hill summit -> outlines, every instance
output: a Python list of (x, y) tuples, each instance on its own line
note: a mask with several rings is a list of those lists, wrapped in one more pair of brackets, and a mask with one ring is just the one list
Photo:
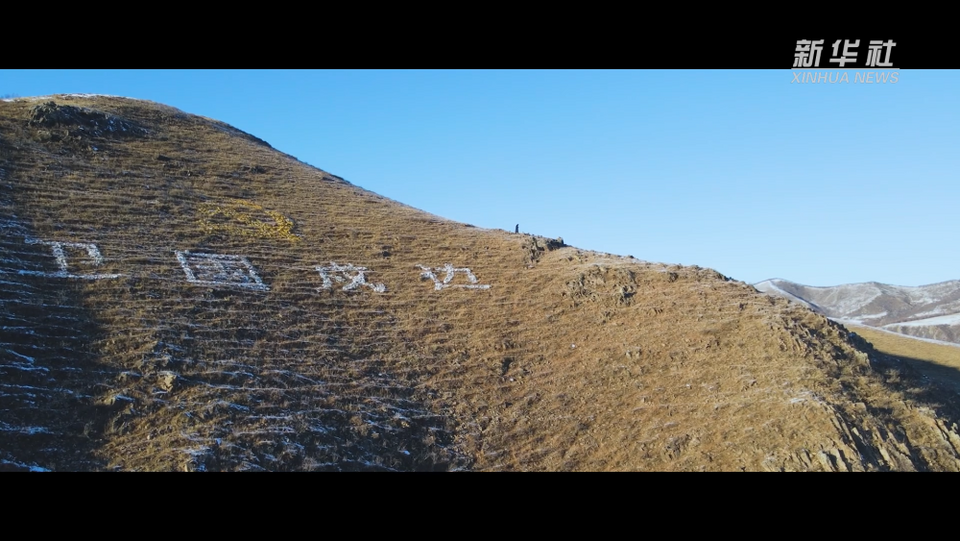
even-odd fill
[(821, 315), (703, 268), (659, 264), (578, 249), (555, 239), (462, 225), (386, 199), (271, 148), (266, 142), (223, 123), (146, 101), (86, 94), (0, 101), (0, 470), (959, 470), (960, 443), (954, 399)]

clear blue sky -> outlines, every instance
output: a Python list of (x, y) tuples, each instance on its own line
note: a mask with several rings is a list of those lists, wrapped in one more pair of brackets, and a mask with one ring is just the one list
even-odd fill
[(151, 100), (226, 122), (266, 140), (276, 148), (370, 190), (437, 215), (483, 227), (522, 231), (562, 238), (573, 246), (662, 262), (700, 265), (751, 283), (776, 276), (815, 286), (871, 281), (916, 286), (960, 277), (960, 212), (960, 71), (900, 71), (897, 84), (793, 84), (791, 70), (733, 71), (0, 71), (0, 95), (32, 96), (59, 93), (103, 93)]

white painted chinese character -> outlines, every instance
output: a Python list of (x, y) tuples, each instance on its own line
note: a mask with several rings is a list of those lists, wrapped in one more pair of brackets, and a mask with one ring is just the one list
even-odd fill
[(333, 281), (339, 283), (350, 282), (342, 287), (342, 291), (350, 291), (358, 288), (364, 286), (370, 287), (374, 292), (382, 293), (386, 291), (384, 284), (380, 283), (374, 284), (366, 282), (364, 273), (370, 270), (365, 267), (358, 267), (351, 264), (343, 265), (339, 265), (332, 261), (329, 266), (319, 266), (315, 267), (323, 280), (323, 284), (318, 290), (333, 288)]
[(76, 243), (25, 239), (26, 244), (40, 244), (50, 246), (53, 255), (59, 268), (57, 272), (49, 272), (25, 270), (18, 271), (19, 274), (33, 275), (62, 278), (91, 279), (89, 280), (119, 278), (122, 274), (74, 274), (69, 271), (65, 247), (85, 251), (88, 259), (95, 267), (103, 264), (104, 260), (95, 244), (87, 243)]
[(814, 41), (808, 40), (798, 40), (793, 67), (819, 67), (820, 56), (822, 51), (822, 45), (825, 40), (818, 40)]
[(846, 63), (852, 63), (856, 62), (857, 55), (856, 51), (851, 51), (850, 48), (854, 49), (859, 46), (859, 40), (855, 40), (852, 44), (850, 40), (844, 40), (843, 51), (842, 55), (838, 57), (841, 40), (837, 40), (833, 45), (833, 49), (832, 56), (829, 62), (838, 64), (841, 68), (845, 66)]
[[(458, 287), (472, 289), (489, 289), (491, 285), (482, 285), (478, 284), (478, 280), (469, 268), (455, 268), (449, 263), (442, 267), (432, 268), (416, 265), (423, 271), (420, 278), (427, 279), (431, 279), (435, 285), (435, 290), (440, 290), (451, 287)], [(450, 284), (456, 273), (465, 273), (470, 283), (471, 284)], [(444, 270), (447, 273), (442, 281), (439, 280), (436, 273)]]
[[(897, 44), (891, 40), (884, 42), (880, 40), (871, 40), (869, 43), (866, 64), (869, 67), (894, 67), (890, 59), (892, 47)], [(885, 49), (884, 59), (880, 62), (880, 53), (881, 48)]]
[(243, 256), (200, 253), (192, 253), (188, 251), (174, 251), (186, 275), (188, 282), (199, 284), (223, 286), (236, 286), (265, 291), (270, 289), (262, 281), (249, 261)]

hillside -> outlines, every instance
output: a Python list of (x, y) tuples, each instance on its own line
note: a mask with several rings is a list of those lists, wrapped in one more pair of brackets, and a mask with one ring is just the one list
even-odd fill
[(95, 95), (0, 101), (0, 470), (455, 470), (460, 471), (679, 470), (960, 470), (957, 394), (942, 390), (821, 315), (699, 267), (671, 266), (568, 247), (560, 240), (471, 227), (391, 201), (273, 149), (266, 142), (225, 124), (150, 102)]
[(960, 393), (960, 345), (913, 337), (890, 331), (851, 324), (847, 324), (849, 329), (872, 344), (876, 350), (898, 359), (899, 363), (905, 363), (922, 377), (936, 381), (945, 386), (952, 386), (954, 391)]
[(826, 287), (807, 286), (780, 279), (772, 279), (754, 285), (758, 290), (781, 296), (798, 302), (829, 317), (845, 323), (879, 328), (921, 338), (960, 343), (960, 279), (917, 287), (899, 286), (873, 282)]

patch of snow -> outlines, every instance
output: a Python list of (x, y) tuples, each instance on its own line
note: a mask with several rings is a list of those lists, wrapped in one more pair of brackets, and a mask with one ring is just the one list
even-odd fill
[[(53, 471), (39, 466), (21, 463), (0, 459), (0, 464), (11, 465), (13, 466), (27, 469), (31, 472), (49, 472)], [(8, 99), (3, 101), (9, 101)]]
[(149, 101), (145, 100), (115, 95), (103, 94), (77, 93), (69, 93), (65, 94), (59, 94), (39, 96), (5, 98), (0, 101), (10, 102), (21, 101), (33, 101), (50, 100), (56, 98), (70, 98), (74, 97), (79, 98), (94, 98), (98, 97), (117, 98), (141, 101)]
[(27, 385), (7, 384), (0, 384), (0, 387), (9, 388), (30, 390), (33, 391), (48, 392), (59, 391), (63, 389), (55, 389), (45, 388)]
[[(27, 327), (21, 326), (0, 326), (0, 330), (5, 331), (18, 331), (18, 334), (29, 335), (34, 335), (35, 331)], [(0, 281), (0, 284), (4, 284), (8, 282)]]
[(18, 363), (12, 364), (0, 364), (0, 368), (10, 368), (19, 370), (27, 372), (41, 372), (48, 373), (51, 371), (45, 367), (37, 367), (30, 365)]
[(878, 319), (887, 316), (889, 312), (885, 311), (880, 313), (875, 314), (861, 315), (850, 319), (853, 321), (861, 321), (865, 320)]
[(44, 427), (31, 426), (25, 427), (15, 427), (4, 423), (0, 423), (0, 431), (5, 432), (15, 432), (28, 435), (41, 434), (52, 434), (48, 428)]
[(812, 288), (827, 290), (823, 297), (815, 300), (819, 306), (830, 309), (841, 314), (850, 314), (860, 309), (882, 295), (884, 293), (873, 284), (862, 284), (858, 285), (851, 285), (837, 286), (833, 288)]
[(770, 279), (753, 285), (753, 287), (759, 291), (770, 294), (775, 294), (796, 302), (811, 308), (811, 304), (803, 299), (784, 290), (777, 286), (778, 279)]
[(918, 313), (913, 315), (914, 317), (921, 318), (932, 317), (937, 316), (944, 315), (944, 310), (942, 306), (939, 306), (933, 310)]
[(948, 325), (960, 325), (960, 313), (958, 313), (940, 316), (896, 323), (885, 326), (885, 327), (906, 326), (925, 326)]
[(24, 355), (18, 353), (9, 349), (5, 348), (4, 347), (4, 351), (6, 351), (16, 356), (26, 360), (30, 363), (33, 364), (35, 361), (35, 359), (31, 357)]

